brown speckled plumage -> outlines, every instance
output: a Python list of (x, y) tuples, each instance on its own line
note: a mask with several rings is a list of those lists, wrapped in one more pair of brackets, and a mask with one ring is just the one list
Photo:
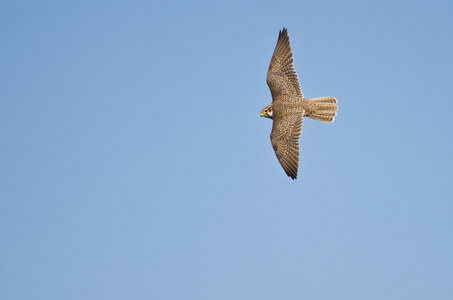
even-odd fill
[(267, 83), (272, 94), (273, 102), (261, 111), (261, 116), (267, 117), (273, 119), (273, 126), (271, 134), (271, 142), (277, 157), (287, 175), (293, 179), (297, 178), (299, 158), (299, 141), (302, 129), (303, 117), (307, 116), (320, 121), (327, 122), (333, 122), (338, 107), (337, 100), (333, 97), (325, 97), (310, 99), (305, 99), (301, 91), (297, 75), (294, 69), (293, 62), (293, 57), (286, 28), (279, 32), (278, 40), (270, 64), (267, 76)]

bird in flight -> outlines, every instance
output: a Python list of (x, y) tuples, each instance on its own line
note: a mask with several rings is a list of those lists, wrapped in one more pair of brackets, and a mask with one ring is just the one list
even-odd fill
[(273, 125), (270, 137), (272, 146), (280, 163), (287, 175), (293, 179), (297, 178), (299, 159), (299, 142), (302, 129), (303, 117), (307, 116), (313, 119), (329, 123), (333, 122), (338, 108), (336, 97), (324, 97), (309, 99), (304, 98), (293, 64), (293, 56), (288, 36), (287, 29), (283, 28), (279, 33), (277, 42), (269, 67), (267, 75), (267, 83), (270, 89), (273, 101), (261, 111), (261, 116), (273, 119)]

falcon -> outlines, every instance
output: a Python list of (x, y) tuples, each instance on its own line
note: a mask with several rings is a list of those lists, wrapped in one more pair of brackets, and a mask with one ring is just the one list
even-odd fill
[(297, 178), (299, 159), (299, 144), (302, 128), (303, 118), (307, 116), (313, 119), (329, 123), (333, 122), (338, 108), (336, 97), (323, 97), (310, 99), (306, 99), (301, 91), (297, 75), (293, 65), (293, 56), (286, 27), (282, 29), (279, 33), (277, 42), (269, 67), (267, 75), (267, 83), (270, 89), (272, 96), (272, 103), (265, 107), (261, 112), (261, 117), (265, 117), (273, 119), (273, 125), (270, 137), (272, 146), (278, 159), (286, 174), (294, 180)]

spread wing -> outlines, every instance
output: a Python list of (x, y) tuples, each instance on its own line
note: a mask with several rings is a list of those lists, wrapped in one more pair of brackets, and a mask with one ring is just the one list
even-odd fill
[(293, 56), (290, 45), (289, 39), (286, 28), (283, 28), (283, 30), (279, 32), (279, 36), (269, 67), (267, 77), (267, 82), (274, 100), (276, 96), (283, 95), (298, 95), (303, 97), (296, 72), (295, 72), (293, 64)]
[(299, 140), (301, 135), (304, 111), (303, 112), (284, 116), (274, 117), (273, 122), (273, 126), (271, 134), (271, 142), (277, 157), (286, 174), (293, 179), (297, 178), (299, 158)]

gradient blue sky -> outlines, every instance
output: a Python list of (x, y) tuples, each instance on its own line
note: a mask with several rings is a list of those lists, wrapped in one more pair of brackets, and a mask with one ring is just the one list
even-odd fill
[[(453, 117), (453, 1), (269, 1), (4, 1), (0, 10), (0, 141), (0, 299), (438, 299), (453, 299)], [(301, 143), (301, 162), (297, 181), (287, 177), (278, 163), (269, 141), (272, 122), (258, 114), (272, 100), (264, 78), (279, 32), (285, 25), (288, 29), (301, 86), (306, 97), (335, 96), (339, 101), (339, 114), (333, 125), (305, 119)]]

